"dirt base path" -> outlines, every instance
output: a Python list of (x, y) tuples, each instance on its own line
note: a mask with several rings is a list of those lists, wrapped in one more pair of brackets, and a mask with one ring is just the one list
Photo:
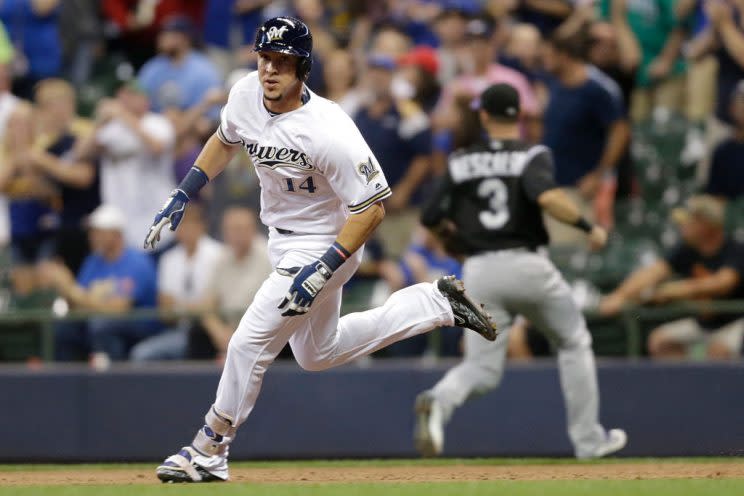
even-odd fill
[[(284, 467), (264, 468), (239, 467), (231, 470), (231, 481), (245, 483), (302, 483), (399, 482), (439, 482), (505, 480), (555, 480), (608, 479), (621, 480), (644, 479), (711, 478), (744, 478), (744, 462), (732, 460), (731, 462), (685, 462), (653, 463), (624, 462), (601, 464), (497, 465), (470, 465), (363, 467), (356, 466), (346, 467)], [(159, 483), (154, 475), (154, 470), (136, 469), (124, 467), (120, 469), (41, 469), (0, 472), (0, 486), (18, 485), (135, 484)]]

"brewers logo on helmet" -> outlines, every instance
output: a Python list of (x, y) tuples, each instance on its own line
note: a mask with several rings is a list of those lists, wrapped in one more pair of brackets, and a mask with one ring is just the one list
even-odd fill
[(257, 32), (254, 47), (255, 52), (266, 51), (283, 53), (299, 57), (297, 68), (297, 77), (302, 81), (306, 80), (312, 65), (312, 35), (307, 25), (297, 18), (282, 16), (267, 20)]

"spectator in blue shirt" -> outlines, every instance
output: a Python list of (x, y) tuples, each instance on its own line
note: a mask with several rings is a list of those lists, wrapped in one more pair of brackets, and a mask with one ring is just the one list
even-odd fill
[[(557, 184), (567, 189), (582, 206), (583, 214), (609, 228), (611, 223), (611, 205), (614, 198), (616, 168), (625, 153), (629, 137), (629, 127), (625, 114), (621, 91), (617, 84), (603, 73), (585, 62), (586, 52), (589, 45), (586, 33), (580, 32), (569, 36), (553, 36), (544, 54), (544, 64), (550, 75), (545, 78), (550, 98), (544, 116), (544, 130), (543, 143), (553, 151)], [(578, 238), (572, 230), (564, 229), (556, 223), (548, 223), (551, 238), (555, 243), (566, 244), (583, 243), (583, 238)]]
[(733, 135), (717, 145), (713, 153), (706, 191), (709, 194), (732, 200), (744, 196), (744, 80), (740, 80), (731, 98), (731, 119), (734, 125)]
[(121, 315), (133, 309), (155, 307), (157, 294), (155, 265), (151, 258), (140, 251), (125, 246), (123, 232), (127, 219), (117, 207), (103, 204), (91, 214), (89, 221), (91, 246), (93, 253), (86, 258), (76, 280), (71, 271), (63, 265), (49, 262), (41, 268), (45, 278), (75, 310), (91, 311), (100, 315), (81, 322), (69, 322), (57, 328), (55, 353), (58, 360), (66, 361), (84, 358), (90, 353), (104, 352), (113, 360), (122, 360), (126, 358), (130, 349), (139, 341), (156, 333), (158, 328), (157, 322), (152, 319), (126, 320), (106, 317), (109, 315)]
[(184, 110), (196, 105), (204, 98), (208, 90), (221, 87), (221, 81), (218, 69), (206, 56), (193, 49), (192, 42), (195, 31), (192, 22), (184, 17), (173, 17), (164, 24), (157, 41), (159, 54), (143, 66), (138, 76), (138, 81), (150, 99), (152, 111), (159, 112), (172, 107)]
[(412, 232), (418, 221), (417, 207), (420, 203), (420, 187), (430, 174), (429, 167), (432, 143), (431, 129), (428, 117), (415, 102), (408, 100), (394, 100), (391, 85), (396, 63), (391, 57), (373, 54), (368, 60), (368, 70), (365, 77), (372, 96), (367, 105), (360, 109), (354, 117), (355, 122), (380, 164), (393, 191), (393, 195), (387, 204), (388, 214), (385, 225), (380, 227), (378, 233), (390, 256), (396, 258), (401, 255), (409, 243)]
[(14, 83), (14, 93), (27, 99), (31, 96), (34, 84), (44, 78), (56, 76), (60, 73), (62, 62), (62, 44), (60, 39), (58, 23), (59, 0), (3, 0), (0, 4), (0, 21), (4, 24), (13, 43), (17, 49), (16, 60), (17, 79)]

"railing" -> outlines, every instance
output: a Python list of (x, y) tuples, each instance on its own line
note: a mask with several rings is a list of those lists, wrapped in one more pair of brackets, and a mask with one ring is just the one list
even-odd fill
[[(625, 339), (625, 354), (629, 357), (640, 357), (643, 351), (643, 324), (650, 322), (671, 321), (679, 318), (707, 313), (726, 314), (744, 314), (744, 300), (718, 300), (720, 301), (684, 302), (657, 307), (638, 306), (634, 305), (625, 307), (619, 315), (614, 318), (615, 322), (621, 322)], [(83, 321), (93, 317), (100, 317), (104, 316), (108, 319), (125, 320), (158, 319), (166, 322), (184, 318), (198, 318), (200, 314), (195, 312), (165, 311), (154, 309), (139, 309), (123, 314), (106, 314), (82, 311), (72, 311), (61, 317), (48, 310), (17, 310), (0, 313), (0, 335), (6, 326), (13, 325), (26, 324), (40, 327), (40, 357), (46, 361), (52, 361), (54, 356), (54, 325), (66, 321)], [(611, 320), (587, 310), (586, 315), (591, 330), (593, 323)], [(365, 310), (365, 306), (344, 306), (344, 313)], [(436, 344), (438, 337), (432, 334), (430, 344)]]

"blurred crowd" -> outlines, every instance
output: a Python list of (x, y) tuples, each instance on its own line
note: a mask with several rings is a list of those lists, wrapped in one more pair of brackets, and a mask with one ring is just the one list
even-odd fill
[[(680, 157), (695, 166), (699, 192), (677, 216), (682, 238), (669, 254), (640, 276), (634, 275), (598, 305), (603, 316), (617, 315), (630, 302), (744, 297), (743, 249), (723, 231), (723, 208), (744, 192), (744, 0), (2, 0), (0, 9), (0, 247), (5, 254), (2, 309), (53, 308), (58, 316), (71, 310), (93, 312), (94, 317), (57, 326), (55, 349), (59, 360), (85, 359), (98, 352), (118, 361), (220, 357), (239, 318), (270, 269), (266, 255), (265, 232), (257, 221), (258, 185), (247, 155), (241, 153), (189, 209), (180, 228), (156, 254), (142, 251), (143, 238), (161, 202), (191, 167), (203, 143), (214, 131), (231, 84), (255, 68), (254, 34), (264, 19), (283, 14), (299, 16), (310, 26), (314, 39), (313, 68), (307, 84), (313, 91), (338, 103), (353, 119), (372, 148), (395, 193), (386, 205), (388, 215), (366, 253), (367, 262), (350, 287), (376, 300), (405, 285), (459, 271), (459, 266), (418, 223), (420, 205), (445, 168), (448, 153), (483, 138), (471, 106), (475, 97), (493, 82), (510, 82), (521, 95), (523, 139), (546, 144), (554, 151), (556, 180), (581, 204), (585, 217), (612, 229), (617, 201), (640, 195), (632, 160), (633, 128), (640, 123), (682, 119), (690, 124)], [(652, 332), (648, 352), (658, 356), (681, 355), (694, 340), (712, 341), (722, 329), (726, 336), (710, 346), (712, 357), (738, 356), (744, 327), (738, 319), (709, 316)], [(581, 232), (550, 223), (551, 243), (581, 249)], [(429, 342), (404, 342), (389, 351), (395, 355), (419, 355), (431, 349)], [(120, 319), (134, 308), (182, 313), (181, 317)], [(514, 356), (531, 354), (526, 331), (517, 325), (512, 337)], [(458, 355), (457, 331), (442, 333), (438, 353)], [(682, 279), (662, 283), (674, 274)]]

